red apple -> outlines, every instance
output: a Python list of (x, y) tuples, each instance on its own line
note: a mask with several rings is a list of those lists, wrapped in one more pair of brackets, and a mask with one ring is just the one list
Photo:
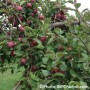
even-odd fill
[(67, 55), (67, 59), (70, 60), (73, 58), (70, 54), (68, 57)]
[(24, 21), (24, 16), (22, 15), (20, 15), (18, 16), (21, 21)]
[(13, 49), (10, 54), (11, 56), (15, 56), (15, 51)]
[(32, 4), (31, 3), (27, 3), (26, 7), (27, 5), (27, 8), (31, 8), (32, 6)]
[(34, 9), (33, 12), (35, 14), (37, 14), (38, 10), (37, 12), (37, 9)]
[(27, 22), (29, 25), (33, 22), (29, 19), (28, 18)]
[(36, 46), (38, 43), (34, 40), (33, 39), (30, 45), (32, 47)]
[(31, 69), (32, 72), (37, 71), (38, 67), (37, 69), (37, 66), (32, 66)]
[(30, 0), (31, 3), (33, 3), (37, 0)]
[(20, 26), (19, 29), (21, 32), (24, 32), (25, 28), (26, 27)]
[(27, 61), (26, 58), (21, 58), (21, 62), (20, 60), (21, 64), (26, 64)]
[(3, 55), (1, 55), (1, 62), (4, 63), (5, 61), (5, 56)]
[(22, 41), (22, 37), (20, 37), (19, 36), (18, 41)]
[(61, 20), (61, 14), (59, 13), (56, 14), (56, 19)]
[(72, 51), (72, 48), (70, 47), (66, 49), (69, 51)]
[(66, 20), (66, 16), (65, 15), (61, 15), (61, 20)]
[(59, 70), (60, 73), (65, 74), (65, 71), (61, 70)]
[(11, 24), (13, 21), (13, 16), (9, 16), (8, 19)]
[(21, 6), (17, 6), (16, 9), (18, 11), (22, 11), (23, 9), (23, 7)]
[(62, 51), (64, 49), (63, 46), (59, 46), (58, 49), (58, 51)]
[(39, 15), (39, 19), (42, 20), (44, 20), (44, 15)]
[(33, 17), (34, 17), (34, 13), (29, 14)]
[(9, 31), (6, 33), (9, 35), (11, 35), (11, 32)]
[(47, 38), (44, 36), (39, 38), (41, 39), (40, 40), (43, 42), (45, 42)]
[(37, 43), (34, 39), (32, 42), (33, 45), (37, 45)]
[(15, 20), (13, 23), (13, 26), (16, 27), (19, 25), (18, 21)]
[(59, 69), (55, 69), (57, 68), (53, 69), (52, 68), (52, 73), (58, 73), (59, 71)]
[(14, 43), (16, 42), (10, 41), (7, 43), (7, 46), (10, 48), (14, 48), (16, 44)]

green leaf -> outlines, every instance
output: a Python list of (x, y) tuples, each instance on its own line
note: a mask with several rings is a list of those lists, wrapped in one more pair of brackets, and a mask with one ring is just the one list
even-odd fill
[(36, 87), (36, 81), (35, 81), (32, 79), (28, 80), (27, 80), (30, 84), (32, 87)]
[(53, 42), (53, 38), (50, 38), (47, 43), (48, 44), (52, 43)]
[(88, 55), (86, 53), (82, 53), (82, 56), (86, 59), (88, 60)]
[(42, 72), (44, 76), (48, 76), (49, 75), (49, 71), (47, 70), (42, 70)]
[(60, 73), (56, 73), (52, 76), (55, 77), (61, 76), (59, 77), (64, 77), (64, 74)]
[(20, 2), (20, 5), (22, 5), (26, 3), (26, 1), (24, 0)]
[(65, 55), (67, 55), (67, 52), (60, 52), (56, 53), (57, 60), (58, 59), (59, 59), (63, 57)]
[(39, 49), (44, 49), (44, 46), (41, 44), (40, 44), (35, 47)]
[(76, 3), (76, 8), (79, 8), (81, 5), (81, 3)]
[(52, 60), (49, 60), (47, 64), (48, 71), (49, 70), (51, 70), (52, 66)]
[(76, 72), (75, 74), (74, 70), (70, 70), (70, 74), (74, 77), (76, 77)]
[(90, 50), (90, 43), (89, 41), (86, 45), (88, 50), (89, 52)]
[(34, 76), (36, 75), (30, 72), (30, 78), (36, 81), (39, 81), (39, 78), (36, 76)]
[(2, 49), (2, 46), (0, 46), (0, 49)]
[(73, 4), (73, 1), (72, 0), (68, 0), (67, 2), (66, 0), (66, 3), (70, 3)]
[(76, 85), (80, 86), (80, 83), (76, 81), (70, 81), (69, 85), (71, 86), (72, 85)]
[(42, 45), (42, 42), (38, 39), (35, 38), (34, 40), (40, 45)]
[(65, 62), (62, 62), (60, 66), (60, 68), (63, 72), (64, 71), (67, 69), (67, 64), (66, 66)]
[(42, 60), (43, 63), (46, 64), (47, 64), (47, 63), (49, 59), (47, 57), (43, 57)]
[(46, 57), (51, 59), (54, 60), (55, 58), (55, 54), (53, 50), (47, 50), (45, 55)]
[(83, 66), (85, 70), (89, 70), (89, 63), (87, 62), (88, 63), (83, 63)]
[(15, 53), (17, 56), (21, 56), (25, 53), (22, 51), (15, 51)]

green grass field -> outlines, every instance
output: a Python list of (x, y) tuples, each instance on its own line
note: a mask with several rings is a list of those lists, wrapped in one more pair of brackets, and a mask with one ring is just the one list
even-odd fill
[(16, 68), (15, 71), (12, 75), (10, 71), (11, 70), (7, 70), (5, 73), (1, 74), (0, 72), (0, 90), (13, 90), (14, 87), (17, 82), (21, 79), (22, 75), (22, 71), (23, 69), (20, 70), (21, 72), (17, 72)]

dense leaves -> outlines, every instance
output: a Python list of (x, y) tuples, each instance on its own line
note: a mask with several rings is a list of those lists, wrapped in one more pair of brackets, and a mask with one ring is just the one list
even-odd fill
[[(0, 14), (4, 13), (2, 14), (5, 16), (0, 18), (0, 72), (4, 73), (10, 67), (6, 65), (9, 64), (18, 64), (18, 67), (24, 67), (25, 72), (24, 72), (21, 85), (22, 86), (22, 90), (34, 90), (35, 88), (39, 88), (40, 83), (41, 84), (54, 85), (86, 85), (90, 86), (90, 80), (89, 82), (88, 78), (90, 75), (90, 59), (89, 54), (90, 56), (90, 50), (89, 39), (88, 34), (90, 30), (90, 26), (87, 27), (85, 23), (81, 21), (81, 25), (76, 25), (74, 26), (70, 24), (72, 20), (75, 20), (75, 17), (71, 17), (68, 13), (69, 12), (65, 12), (66, 8), (65, 4), (65, 0), (58, 0), (54, 3), (47, 0), (43, 1), (37, 0), (30, 0), (24, 1), (26, 0), (21, 0), (21, 2), (11, 2), (9, 5), (4, 3), (5, 1), (0, 3), (1, 8), (0, 13)], [(51, 23), (55, 23), (57, 22), (67, 22), (63, 25), (58, 26), (60, 27), (53, 27), (51, 30), (50, 25)], [(77, 3), (76, 6), (77, 10), (79, 8), (80, 4)], [(12, 65), (11, 73), (15, 73)], [(61, 5), (59, 8), (59, 4)], [(77, 17), (78, 19), (78, 14)], [(88, 44), (87, 42), (88, 39)]]

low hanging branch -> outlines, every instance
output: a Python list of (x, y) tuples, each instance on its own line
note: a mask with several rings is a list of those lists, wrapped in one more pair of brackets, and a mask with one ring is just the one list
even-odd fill
[(15, 86), (13, 90), (17, 90), (20, 86), (22, 81), (19, 81), (16, 86)]
[[(56, 23), (52, 23), (50, 26), (50, 28), (62, 26), (66, 24), (66, 22), (54, 22)], [(71, 25), (73, 26), (74, 25), (80, 25), (80, 22), (79, 21), (75, 21), (70, 24)]]
[[(67, 24), (66, 23), (66, 22), (54, 22), (56, 23), (51, 23), (49, 28), (53, 29), (51, 28), (56, 27), (62, 26)], [(80, 25), (80, 21), (74, 21), (69, 24), (73, 26), (76, 25)], [(86, 21), (87, 24), (90, 25), (90, 22)]]

